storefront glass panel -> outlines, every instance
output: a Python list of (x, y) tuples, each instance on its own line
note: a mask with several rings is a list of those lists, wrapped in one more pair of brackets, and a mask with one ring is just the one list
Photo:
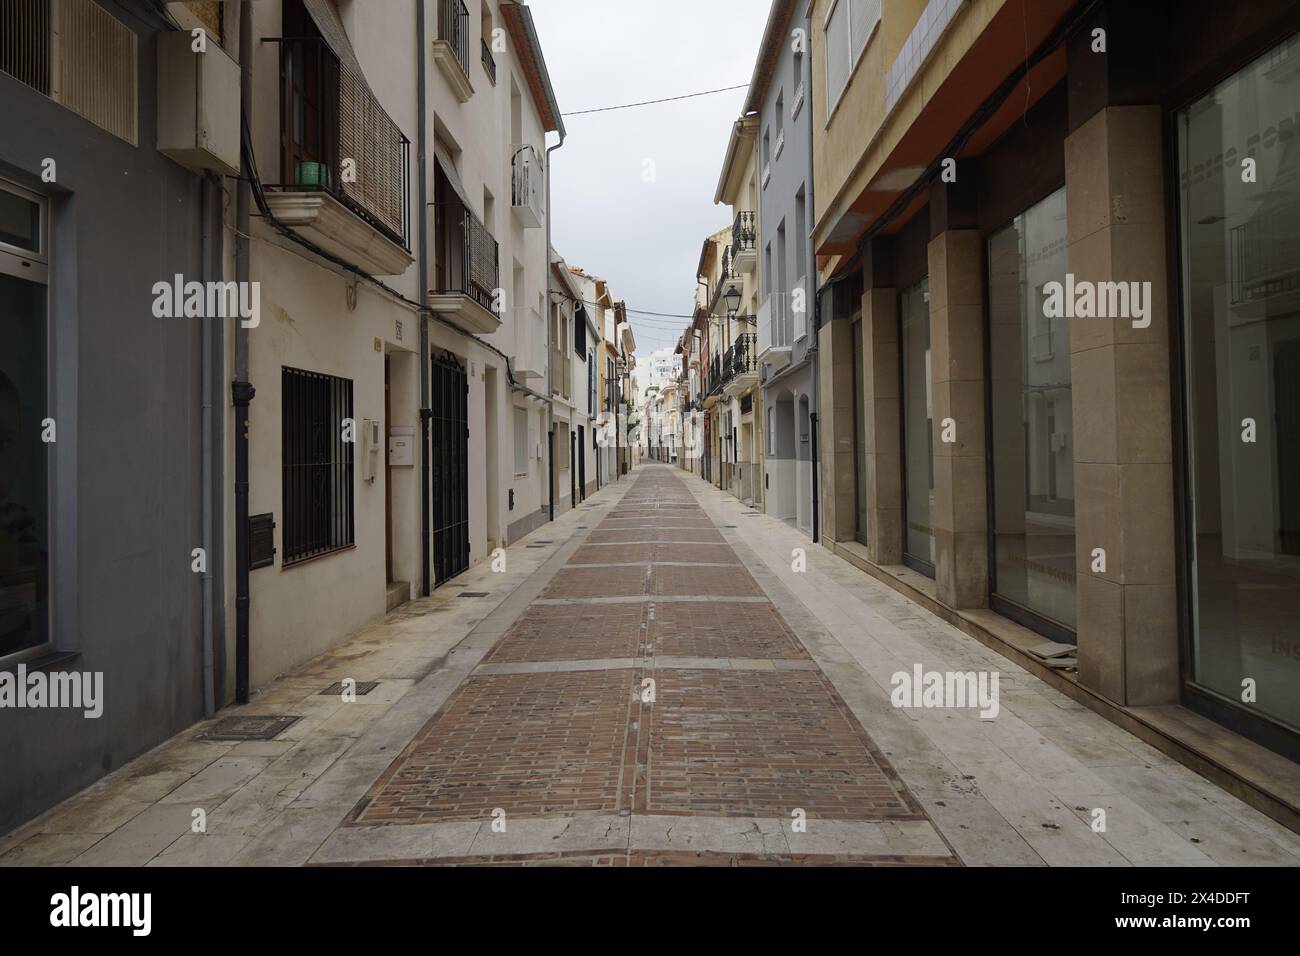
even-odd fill
[(991, 236), (988, 242), (991, 400), (994, 596), (1046, 621), (1064, 636), (1075, 628), (1075, 511), (1074, 507), (1070, 330), (1070, 320), (1045, 307), (1048, 283), (1067, 281), (1066, 193), (1063, 188), (1020, 215), (1011, 225)]
[(934, 535), (933, 400), (928, 277), (902, 294), (900, 304), (904, 443), (905, 519), (904, 556), (933, 577), (934, 553)]
[(1292, 729), (1300, 728), (1300, 129), (1300, 84), (1294, 81), (1300, 38), (1291, 38), (1178, 114), (1183, 339), (1185, 346), (1188, 559), (1192, 682), (1227, 701)]

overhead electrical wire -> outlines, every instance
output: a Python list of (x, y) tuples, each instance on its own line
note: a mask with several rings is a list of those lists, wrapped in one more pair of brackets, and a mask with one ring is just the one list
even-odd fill
[(564, 117), (585, 115), (643, 107), (738, 90), (747, 88), (749, 83), (663, 98), (619, 105), (562, 113)]

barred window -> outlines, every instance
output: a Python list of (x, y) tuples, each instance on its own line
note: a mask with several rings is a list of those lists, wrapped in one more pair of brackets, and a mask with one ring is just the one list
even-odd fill
[(350, 547), (354, 545), (354, 452), (357, 430), (352, 420), (353, 388), (352, 380), (286, 367), (282, 370), (283, 480), (283, 565), (287, 566)]

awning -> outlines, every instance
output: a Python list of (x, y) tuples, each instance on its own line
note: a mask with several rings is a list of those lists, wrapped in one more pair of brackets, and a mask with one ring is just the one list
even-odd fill
[(449, 153), (443, 145), (435, 139), (435, 160), (445, 179), (459, 198), (465, 208), (472, 211), (474, 207), (468, 198), (468, 194), (456, 171), (455, 164)]
[(333, 0), (303, 0), (304, 7), (315, 23), (326, 43), (341, 63), (357, 76), (364, 78), (359, 62), (337, 12)]

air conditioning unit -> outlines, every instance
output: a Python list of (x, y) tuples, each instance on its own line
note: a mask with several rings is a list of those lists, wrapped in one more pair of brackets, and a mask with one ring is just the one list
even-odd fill
[(193, 52), (191, 33), (176, 31), (158, 34), (158, 66), (157, 89), (158, 106), (157, 135), (159, 151), (181, 165), (196, 172), (210, 171), (228, 175), (237, 175), (240, 167), (240, 71), (238, 65), (216, 42), (209, 40), (204, 53)]

